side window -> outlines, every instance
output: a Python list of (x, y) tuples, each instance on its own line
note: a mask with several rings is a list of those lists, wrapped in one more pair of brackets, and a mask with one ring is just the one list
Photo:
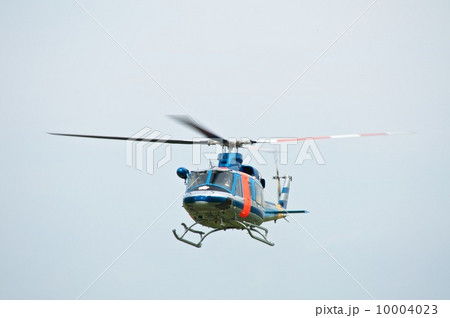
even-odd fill
[(258, 184), (255, 183), (256, 200), (257, 204), (262, 205), (263, 205), (263, 192), (262, 187)]
[(236, 196), (243, 197), (243, 193), (242, 186), (241, 176), (237, 175), (236, 174), (236, 179), (234, 187), (234, 193)]
[(250, 192), (252, 200), (253, 201), (257, 200), (256, 199), (255, 189), (255, 185), (254, 181), (250, 179), (249, 182)]

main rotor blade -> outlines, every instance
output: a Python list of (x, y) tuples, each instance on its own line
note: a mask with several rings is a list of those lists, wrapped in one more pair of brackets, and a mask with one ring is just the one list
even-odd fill
[(219, 142), (223, 145), (224, 145), (228, 146), (229, 142), (225, 139), (205, 128), (201, 126), (190, 117), (185, 115), (169, 115), (169, 117), (177, 121), (182, 124), (191, 128), (199, 132), (206, 137)]
[(60, 136), (77, 137), (85, 138), (106, 139), (114, 140), (137, 141), (162, 143), (175, 144), (201, 144), (210, 145), (216, 143), (212, 140), (181, 140), (171, 139), (149, 138), (139, 138), (127, 137), (109, 136), (89, 135), (73, 134), (57, 133), (53, 133), (49, 132), (48, 134)]
[(413, 132), (381, 132), (379, 133), (373, 133), (351, 134), (341, 135), (321, 136), (305, 137), (283, 138), (278, 138), (260, 139), (256, 140), (256, 143), (278, 143), (296, 141), (301, 141), (309, 139), (317, 140), (324, 139), (334, 139), (345, 138), (362, 137), (381, 136), (385, 136), (405, 134), (413, 134)]

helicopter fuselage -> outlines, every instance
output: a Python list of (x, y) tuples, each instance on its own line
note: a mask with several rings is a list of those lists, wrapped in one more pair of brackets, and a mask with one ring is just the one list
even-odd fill
[(254, 224), (259, 225), (263, 223), (263, 210), (257, 206), (252, 207), (252, 211), (246, 216), (241, 216), (244, 204), (242, 198), (229, 194), (212, 191), (194, 191), (186, 194), (183, 200), (183, 206), (189, 214), (193, 220), (202, 225), (213, 228), (240, 228), (235, 221), (245, 221)]
[(204, 226), (214, 228), (235, 228), (242, 229), (243, 222), (255, 225), (259, 225), (266, 221), (275, 220), (284, 216), (282, 208), (278, 205), (264, 200), (263, 186), (257, 178), (246, 173), (225, 168), (215, 168), (208, 170), (191, 172), (187, 181), (187, 188), (183, 200), (183, 206), (194, 221)]

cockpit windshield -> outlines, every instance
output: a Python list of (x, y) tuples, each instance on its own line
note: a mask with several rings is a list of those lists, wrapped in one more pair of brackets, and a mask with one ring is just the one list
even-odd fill
[(199, 172), (192, 171), (189, 176), (187, 188), (192, 188), (202, 184), (205, 184), (207, 181), (208, 175), (208, 171), (197, 171)]
[(217, 185), (225, 188), (230, 191), (231, 191), (233, 183), (233, 173), (228, 171), (212, 171), (211, 176), (209, 182), (211, 184)]
[(191, 191), (195, 190), (200, 191), (204, 191), (208, 190), (213, 191), (221, 191), (230, 192), (232, 191), (233, 181), (234, 174), (229, 171), (218, 171), (215, 170), (211, 171), (203, 171), (191, 172), (188, 180), (187, 191)]

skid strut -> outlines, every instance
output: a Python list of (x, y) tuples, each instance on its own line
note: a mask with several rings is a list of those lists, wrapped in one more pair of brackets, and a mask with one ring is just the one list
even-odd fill
[[(235, 222), (241, 225), (247, 231), (251, 238), (252, 238), (268, 245), (273, 246), (274, 246), (274, 242), (271, 242), (267, 239), (268, 229), (265, 228), (261, 226), (256, 225), (243, 221), (244, 222), (236, 221)], [(256, 233), (260, 236), (255, 236), (254, 233)], [(263, 233), (258, 230), (264, 231), (264, 233)]]
[[(201, 246), (202, 241), (209, 235), (215, 232), (223, 230), (226, 230), (226, 228), (221, 228), (212, 230), (205, 234), (204, 232), (192, 229), (192, 228), (199, 223), (195, 223), (189, 227), (184, 223), (180, 224), (185, 228), (185, 232), (180, 236), (177, 234), (175, 228), (173, 231), (174, 236), (179, 240), (190, 245), (200, 248)], [(188, 232), (195, 233), (193, 234), (197, 234), (201, 237), (197, 244), (193, 242), (184, 238), (184, 237)]]
[[(190, 245), (200, 248), (204, 239), (209, 235), (215, 232), (222, 231), (229, 229), (239, 229), (247, 231), (251, 238), (271, 246), (274, 246), (274, 243), (270, 242), (267, 238), (268, 231), (266, 228), (243, 221), (234, 221), (237, 227), (232, 227), (220, 228), (214, 229), (206, 233), (201, 231), (195, 230), (192, 228), (199, 223), (195, 223), (189, 227), (184, 223), (181, 224), (185, 229), (184, 233), (180, 236), (177, 234), (174, 228), (173, 233), (176, 239)], [(199, 235), (200, 237), (199, 241), (196, 243), (185, 238), (184, 239), (185, 235), (190, 232)]]

